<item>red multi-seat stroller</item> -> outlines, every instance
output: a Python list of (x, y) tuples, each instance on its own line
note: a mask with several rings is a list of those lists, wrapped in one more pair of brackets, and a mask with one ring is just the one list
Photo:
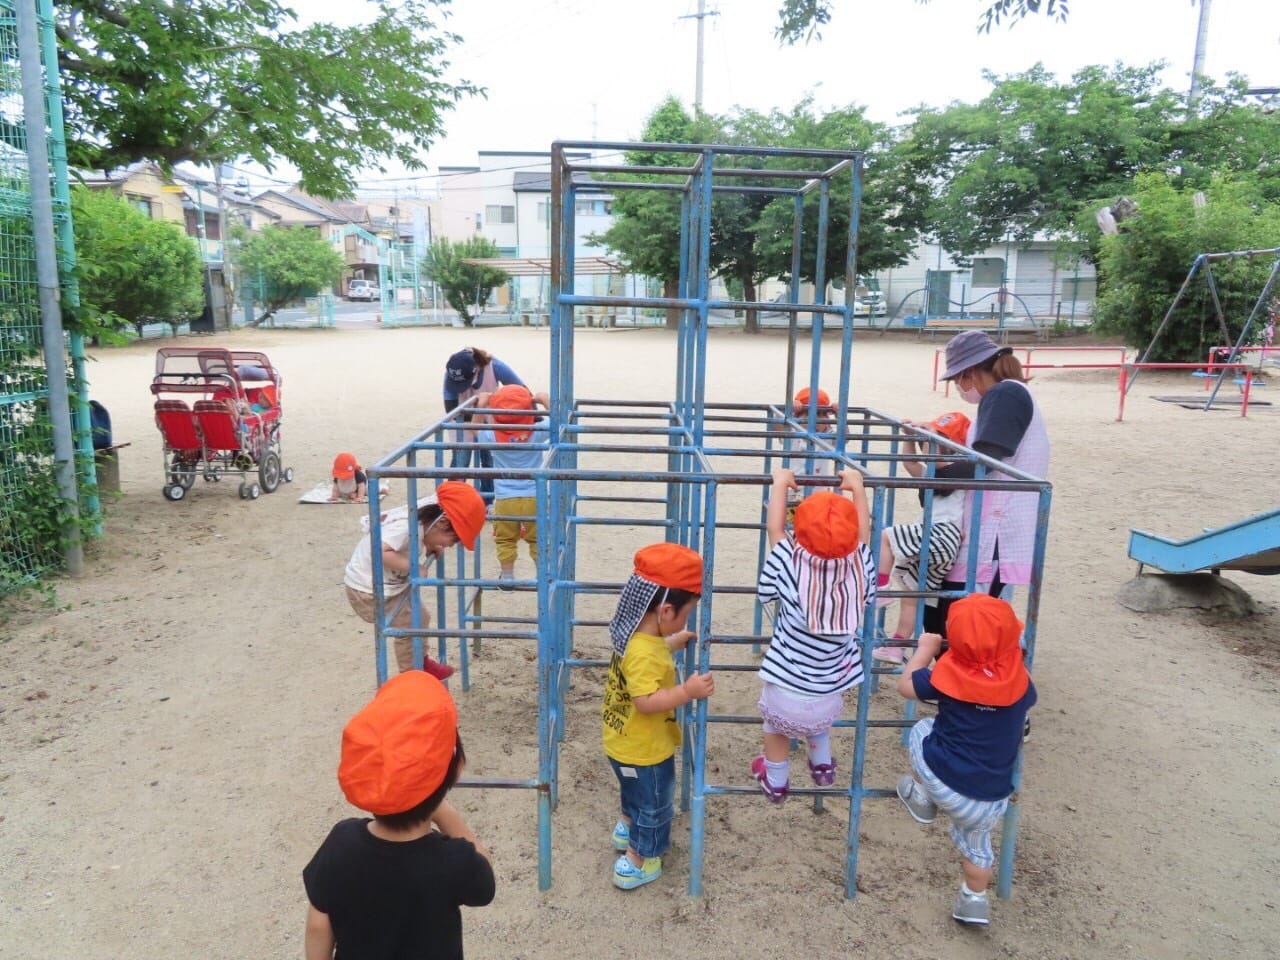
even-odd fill
[(293, 470), (282, 466), (280, 438), (282, 377), (264, 353), (210, 348), (167, 347), (157, 350), (156, 368), (151, 387), (155, 399), (155, 417), (164, 444), (165, 497), (172, 501), (181, 500), (199, 475), (207, 481), (219, 481), (225, 473), (240, 475), (239, 497), (255, 500), (261, 492), (274, 493), (281, 481), (292, 482)]

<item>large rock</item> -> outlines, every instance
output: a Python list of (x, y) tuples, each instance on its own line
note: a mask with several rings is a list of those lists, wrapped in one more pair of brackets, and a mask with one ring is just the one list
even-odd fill
[(1252, 616), (1260, 612), (1259, 606), (1245, 590), (1233, 581), (1208, 573), (1200, 572), (1189, 574), (1140, 574), (1123, 586), (1117, 596), (1118, 601), (1127, 608), (1140, 613), (1163, 612), (1181, 608), (1201, 608), (1236, 617)]

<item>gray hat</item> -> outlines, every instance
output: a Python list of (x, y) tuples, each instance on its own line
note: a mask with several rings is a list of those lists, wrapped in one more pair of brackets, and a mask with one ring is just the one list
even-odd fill
[(1002, 349), (986, 332), (974, 330), (960, 332), (948, 342), (946, 348), (946, 368), (942, 380), (951, 380), (966, 370), (996, 355)]

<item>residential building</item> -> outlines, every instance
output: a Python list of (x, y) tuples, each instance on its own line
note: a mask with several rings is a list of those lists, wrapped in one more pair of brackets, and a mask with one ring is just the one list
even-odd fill
[[(550, 152), (480, 151), (476, 167), (440, 167), (440, 228), (436, 235), (459, 241), (478, 234), (494, 242), (502, 258), (542, 261), (550, 259)], [(575, 202), (574, 256), (578, 259), (606, 257), (606, 249), (589, 238), (606, 232), (612, 223), (612, 195), (583, 191)], [(526, 267), (532, 273), (513, 277), (509, 285), (495, 292), (490, 304), (499, 309), (544, 310), (549, 292), (549, 272), (536, 263)], [(579, 275), (576, 284), (577, 293), (601, 295), (622, 292), (620, 274)], [(574, 161), (589, 159), (588, 152), (568, 154)], [(590, 182), (586, 176), (578, 176), (580, 184)]]
[(77, 182), (91, 189), (110, 191), (152, 219), (176, 223), (197, 243), (204, 266), (206, 308), (203, 316), (192, 323), (193, 329), (228, 329), (230, 324), (230, 307), (229, 284), (224, 271), (224, 234), (221, 211), (213, 184), (195, 177), (176, 173), (171, 176), (154, 163), (141, 161), (113, 171), (76, 171)]
[(909, 264), (877, 273), (890, 316), (927, 313), (1001, 313), (1001, 287), (1009, 291), (1003, 302), (1006, 313), (1020, 318), (1030, 314), (1038, 323), (1088, 323), (1096, 293), (1096, 271), (1093, 265), (1072, 255), (1063, 244), (1047, 238), (1024, 242), (1016, 241), (993, 246), (961, 264), (934, 243), (919, 243)]

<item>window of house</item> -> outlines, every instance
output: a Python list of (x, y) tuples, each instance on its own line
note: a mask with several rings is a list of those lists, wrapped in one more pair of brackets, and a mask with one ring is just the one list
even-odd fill
[(612, 205), (611, 201), (600, 199), (580, 199), (575, 201), (575, 214), (581, 216), (605, 216), (611, 212)]
[(515, 207), (511, 205), (487, 205), (485, 212), (485, 222), (491, 224), (511, 224), (515, 223)]
[(128, 203), (148, 217), (152, 217), (152, 202), (149, 198), (133, 195), (126, 195), (126, 199)]
[(1004, 258), (992, 257), (981, 257), (973, 259), (972, 266), (972, 284), (974, 288), (1000, 287), (1004, 275), (1005, 263)]
[(536, 206), (536, 217), (538, 223), (544, 223), (548, 222), (550, 214), (550, 206), (549, 202), (538, 202)]
[(1063, 278), (1061, 294), (1061, 299), (1065, 301), (1091, 301), (1096, 299), (1096, 290), (1097, 284), (1096, 277), (1089, 276)]

